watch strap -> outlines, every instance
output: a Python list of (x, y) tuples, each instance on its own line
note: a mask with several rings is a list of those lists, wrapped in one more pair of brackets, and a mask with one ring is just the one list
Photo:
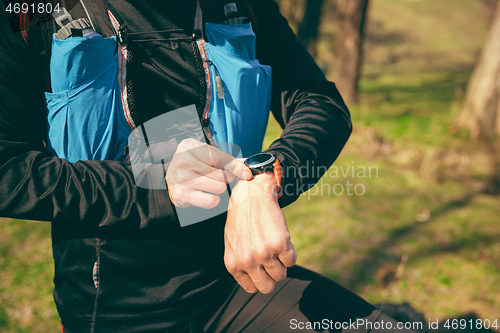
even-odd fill
[(276, 158), (273, 164), (273, 171), (275, 179), (277, 186), (277, 190), (278, 198), (282, 198), (281, 197), (283, 194), (281, 186), (282, 176), (282, 168), (279, 160)]

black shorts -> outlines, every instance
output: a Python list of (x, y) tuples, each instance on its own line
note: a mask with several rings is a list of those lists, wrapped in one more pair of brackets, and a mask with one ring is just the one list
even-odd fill
[[(237, 285), (223, 305), (186, 324), (146, 333), (242, 333), (318, 332), (351, 332), (359, 333), (378, 332), (409, 333), (414, 331), (403, 329), (398, 329), (397, 321), (384, 314), (378, 309), (355, 294), (329, 279), (316, 273), (298, 266), (288, 268), (288, 274), (286, 279), (277, 283), (273, 292), (266, 295), (259, 293), (250, 295)], [(63, 333), (74, 333), (66, 329), (63, 329)]]

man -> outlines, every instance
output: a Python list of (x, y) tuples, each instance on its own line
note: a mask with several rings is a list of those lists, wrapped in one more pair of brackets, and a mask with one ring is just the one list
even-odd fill
[[(281, 208), (291, 203), (318, 180), (320, 174), (304, 175), (294, 171), (305, 165), (331, 166), (351, 133), (349, 113), (333, 83), (329, 82), (296, 38), (272, 0), (236, 1), (242, 15), (251, 18), (257, 38), (257, 60), (273, 69), (271, 110), (284, 131), (266, 152), (276, 157), (285, 172), (279, 181), (284, 194), (278, 199), (276, 174), (269, 171), (251, 177), (240, 160), (232, 160), (215, 148), (199, 150), (203, 143), (186, 140), (179, 146), (166, 174), (167, 190), (139, 187), (129, 162), (85, 160), (73, 163), (48, 154), (44, 142), (47, 136), (44, 93), (51, 90), (46, 73), (48, 66), (47, 38), (43, 29), (43, 15), (11, 13), (11, 27), (2, 7), (0, 42), (0, 177), (0, 214), (5, 217), (51, 221), (55, 266), (54, 297), (65, 332), (286, 332), (298, 329), (306, 331), (383, 330), (382, 321), (395, 323), (371, 305), (328, 279), (294, 265), (296, 256)], [(126, 43), (129, 53), (128, 75), (134, 83), (126, 86), (135, 97), (130, 119), (138, 126), (158, 116), (194, 103), (199, 112), (205, 108), (207, 87), (200, 77), (200, 61), (193, 26), (197, 10), (196, 0), (173, 1), (110, 0), (110, 9), (98, 1), (86, 1), (87, 9), (74, 5), (79, 13), (90, 11), (103, 34), (112, 36), (107, 10), (124, 20), (130, 34), (179, 30), (179, 44), (150, 42)], [(233, 189), (231, 199), (234, 203), (228, 213), (182, 228), (176, 214), (177, 208), (193, 205), (209, 208), (217, 204), (217, 194), (225, 189), (223, 168), (241, 179)], [(214, 168), (216, 186), (185, 188), (188, 173), (199, 168)], [(200, 1), (204, 22), (220, 23), (224, 20), (223, 1)], [(12, 33), (12, 27), (21, 26), (21, 33)], [(23, 22), (35, 27), (23, 31)], [(201, 183), (206, 177), (191, 177)], [(364, 320), (354, 326), (356, 318)]]

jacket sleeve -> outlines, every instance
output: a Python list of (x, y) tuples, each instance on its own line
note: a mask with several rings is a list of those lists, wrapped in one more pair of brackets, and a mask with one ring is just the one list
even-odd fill
[(130, 165), (124, 162), (108, 161), (81, 161), (73, 164), (47, 154), (43, 143), (46, 133), (45, 105), (42, 85), (37, 77), (32, 54), (24, 42), (20, 33), (13, 33), (6, 16), (4, 6), (0, 4), (0, 178), (0, 216), (5, 217), (72, 224), (77, 228), (83, 228), (87, 230), (107, 230), (112, 227), (127, 231), (162, 225), (179, 225), (173, 207), (170, 202), (167, 190), (149, 190), (136, 186)]
[(328, 81), (320, 69), (290, 28), (287, 21), (280, 13), (276, 2), (269, 0), (255, 0), (251, 2), (257, 38), (256, 50), (258, 61), (272, 67), (272, 94), (271, 109), (274, 116), (283, 129), (280, 138), (273, 142), (267, 151), (272, 153), (280, 160), (283, 167), (282, 189), (284, 194), (280, 199), (280, 206), (285, 206), (296, 200), (301, 193), (306, 191), (315, 184), (337, 158), (352, 132), (352, 126), (349, 112), (334, 83)]

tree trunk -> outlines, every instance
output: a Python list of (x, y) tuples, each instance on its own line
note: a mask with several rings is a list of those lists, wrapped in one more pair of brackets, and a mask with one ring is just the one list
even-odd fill
[(358, 84), (362, 60), (362, 44), (364, 37), (364, 30), (369, 0), (345, 0), (344, 15), (342, 30), (337, 43), (337, 54), (335, 62), (334, 80), (342, 96), (347, 104), (353, 104), (357, 102)]
[(298, 39), (305, 45), (309, 53), (314, 57), (316, 56), (316, 43), (321, 17), (321, 8), (324, 0), (307, 0), (306, 7), (303, 19), (299, 25), (298, 35)]
[(488, 38), (482, 52), (479, 60), (475, 66), (473, 73), (470, 79), (466, 90), (464, 106), (457, 122), (459, 128), (470, 130), (474, 139), (484, 139), (489, 140), (495, 136), (500, 135), (500, 2), (498, 2), (495, 17), (491, 26)]

